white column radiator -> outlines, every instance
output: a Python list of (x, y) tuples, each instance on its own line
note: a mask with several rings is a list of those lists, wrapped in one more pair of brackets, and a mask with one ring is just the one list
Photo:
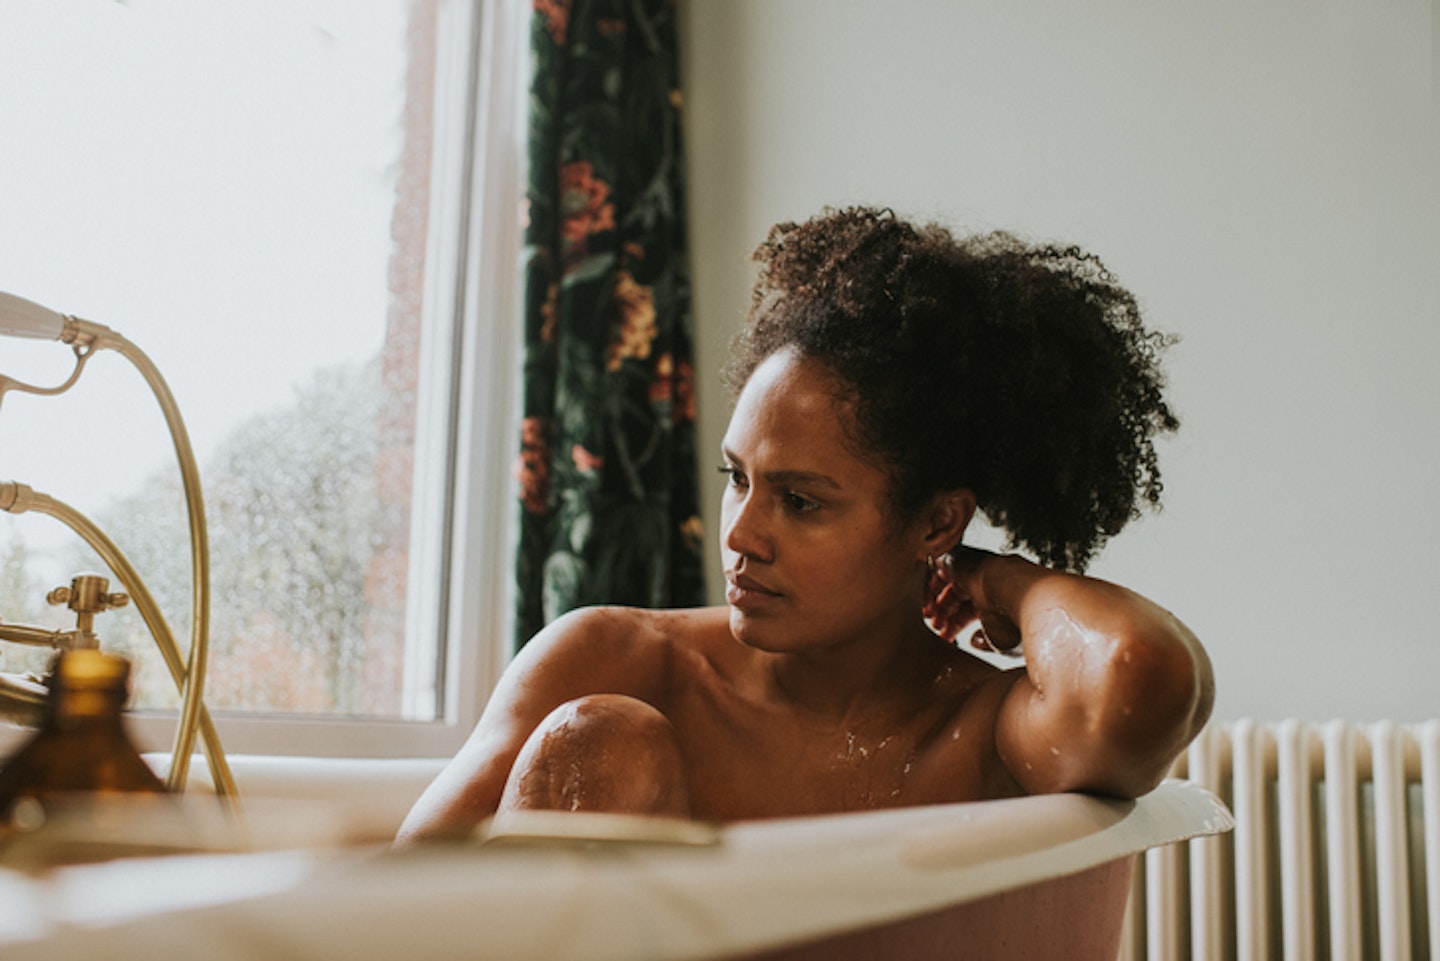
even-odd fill
[(1234, 833), (1149, 851), (1137, 866), (1120, 959), (1133, 961), (1440, 961), (1440, 722), (1418, 724), (1329, 722), (1324, 724), (1235, 722), (1208, 726), (1172, 772), (1203, 785), (1225, 800), (1237, 818)]

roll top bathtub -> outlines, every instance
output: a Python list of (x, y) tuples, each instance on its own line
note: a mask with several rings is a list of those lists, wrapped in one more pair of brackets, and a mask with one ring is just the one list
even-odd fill
[[(607, 820), (566, 822), (587, 838), (508, 837), (507, 843), (451, 842), (393, 851), (377, 847), (151, 859), (71, 870), (97, 872), (81, 890), (102, 898), (107, 876), (141, 905), (146, 884), (154, 894), (145, 909), (79, 924), (56, 906), (50, 919), (32, 917), (29, 934), (0, 943), (6, 959), (102, 956), (108, 959), (246, 958), (262, 946), (266, 956), (386, 961), (439, 959), (628, 961), (717, 958), (788, 959), (1115, 959), (1135, 856), (1146, 849), (1230, 829), (1231, 815), (1213, 795), (1185, 781), (1169, 781), (1136, 802), (1064, 795), (740, 823), (717, 828), (692, 825), (676, 833), (630, 835)], [(198, 903), (184, 872), (204, 872), (212, 895)], [(165, 911), (165, 890), (186, 893)]]

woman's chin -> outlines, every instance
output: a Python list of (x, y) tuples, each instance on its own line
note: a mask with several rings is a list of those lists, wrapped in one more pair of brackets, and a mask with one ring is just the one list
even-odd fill
[(776, 640), (775, 618), (756, 615), (753, 611), (747, 611), (732, 604), (729, 609), (729, 624), (731, 633), (737, 641), (755, 649), (769, 651)]
[(729, 620), (730, 631), (737, 641), (755, 650), (773, 654), (791, 653), (804, 647), (803, 633), (794, 622), (773, 613), (758, 613), (731, 606)]

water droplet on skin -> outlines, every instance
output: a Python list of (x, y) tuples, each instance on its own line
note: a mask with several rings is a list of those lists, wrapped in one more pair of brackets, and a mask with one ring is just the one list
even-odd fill
[(1053, 744), (1050, 748), (1050, 753), (1054, 756), (1059, 756), (1060, 752)]
[(569, 810), (573, 812), (580, 810), (584, 788), (584, 774), (582, 765), (576, 760), (572, 760), (568, 766), (566, 778), (561, 788), (562, 797), (566, 800)]
[(957, 729), (953, 731), (951, 736), (952, 740), (958, 740), (960, 736), (960, 731)]

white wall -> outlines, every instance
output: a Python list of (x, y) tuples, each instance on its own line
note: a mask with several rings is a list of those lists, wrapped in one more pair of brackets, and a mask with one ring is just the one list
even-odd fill
[[(1004, 227), (1034, 238), (1076, 241), (1098, 253), (1141, 300), (1152, 325), (1183, 338), (1168, 356), (1172, 401), (1184, 425), (1161, 449), (1166, 508), (1128, 528), (1102, 555), (1092, 572), (1137, 588), (1174, 610), (1207, 642), (1218, 669), (1218, 717), (1416, 719), (1440, 716), (1440, 402), (1432, 368), (1440, 362), (1440, 88), (1431, 50), (1440, 50), (1440, 12), (1427, 0), (1207, 0), (1202, 4), (1157, 4), (1139, 0), (873, 0), (688, 0), (683, 28), (699, 368), (716, 372), (747, 303), (750, 251), (775, 220), (806, 217), (826, 204), (875, 203), (966, 230)], [(729, 408), (717, 378), (702, 384), (701, 457), (717, 452)], [(719, 478), (702, 469), (706, 504), (718, 504)]]

